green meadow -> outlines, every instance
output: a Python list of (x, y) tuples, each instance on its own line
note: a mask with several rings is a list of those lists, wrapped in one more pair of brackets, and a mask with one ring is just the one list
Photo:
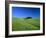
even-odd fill
[(40, 19), (33, 19), (35, 18), (30, 19), (20, 18), (13, 17), (12, 20), (12, 31), (23, 31), (34, 30), (40, 30)]

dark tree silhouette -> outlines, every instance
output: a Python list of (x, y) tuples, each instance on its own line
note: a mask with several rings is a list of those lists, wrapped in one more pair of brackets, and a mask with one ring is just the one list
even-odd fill
[(25, 19), (32, 19), (32, 17), (28, 17)]

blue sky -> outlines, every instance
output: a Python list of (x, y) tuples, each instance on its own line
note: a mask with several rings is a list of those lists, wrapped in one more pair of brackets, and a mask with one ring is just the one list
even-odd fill
[(40, 8), (33, 8), (29, 7), (31, 8), (27, 7), (12, 7), (12, 15), (13, 17), (22, 18), (30, 17), (35, 18), (40, 18)]

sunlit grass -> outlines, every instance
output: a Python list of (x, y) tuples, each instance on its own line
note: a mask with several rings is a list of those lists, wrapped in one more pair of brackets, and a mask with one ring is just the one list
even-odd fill
[(38, 19), (30, 19), (18, 18), (14, 17), (12, 20), (12, 31), (19, 31), (30, 30), (40, 30), (40, 20)]

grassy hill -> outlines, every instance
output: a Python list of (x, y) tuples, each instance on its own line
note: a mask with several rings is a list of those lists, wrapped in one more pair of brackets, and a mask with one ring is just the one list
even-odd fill
[(29, 30), (40, 30), (40, 19), (31, 19), (19, 18), (13, 17), (12, 20), (12, 31), (23, 31), (26, 30), (24, 31)]

